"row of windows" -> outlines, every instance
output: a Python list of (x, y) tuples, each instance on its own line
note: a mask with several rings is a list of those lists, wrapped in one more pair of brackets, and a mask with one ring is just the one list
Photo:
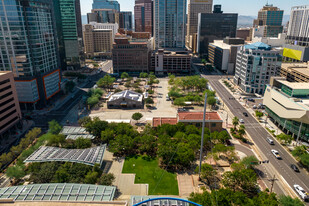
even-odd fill
[[(1, 100), (7, 97), (12, 95), (14, 93), (11, 91), (7, 93), (1, 96), (0, 95), (0, 100)], [(1, 102), (0, 107), (4, 105), (4, 103), (2, 103)], [(11, 99), (13, 99), (12, 97)]]
[(10, 79), (7, 79), (2, 81), (1, 80), (0, 85), (2, 85), (6, 83), (10, 82)]
[(0, 115), (1, 114), (10, 109), (14, 107), (15, 107), (15, 103), (12, 104), (5, 108), (0, 111)]
[(5, 87), (1, 89), (0, 88), (0, 93), (7, 90), (11, 88), (11, 85)]
[(6, 119), (12, 115), (17, 112), (15, 108), (14, 110), (10, 112), (4, 116), (0, 118), (0, 122)]
[(17, 116), (15, 117), (1, 126), (0, 125), (0, 130), (4, 129), (5, 128), (11, 124), (11, 123), (15, 122), (18, 118)]

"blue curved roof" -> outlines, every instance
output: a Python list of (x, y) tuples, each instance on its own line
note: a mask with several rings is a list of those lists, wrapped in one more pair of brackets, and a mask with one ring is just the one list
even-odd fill
[(257, 42), (252, 44), (246, 45), (245, 44), (245, 49), (260, 50), (270, 50), (271, 48), (272, 47), (262, 42)]

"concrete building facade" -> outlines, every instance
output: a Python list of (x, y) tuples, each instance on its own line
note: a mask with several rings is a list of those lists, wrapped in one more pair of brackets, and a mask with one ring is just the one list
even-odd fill
[[(187, 25), (186, 46), (191, 49), (192, 49), (193, 45), (192, 44), (193, 41), (191, 40), (190, 42), (190, 38), (193, 38), (194, 34), (197, 34), (198, 29), (198, 14), (201, 13), (212, 13), (212, 10), (213, 0), (188, 0), (188, 6)], [(191, 50), (194, 52), (197, 52), (195, 51)]]
[(279, 50), (271, 50), (270, 46), (260, 42), (252, 44), (243, 46), (239, 51), (237, 55), (235, 74), (234, 79), (234, 83), (238, 85), (244, 92), (248, 93), (252, 93), (263, 94), (265, 90), (266, 85), (270, 83), (270, 77), (279, 75), (281, 63), (281, 58)]
[(292, 82), (304, 82), (309, 83), (309, 64), (307, 63), (283, 63), (281, 66), (280, 72), (280, 76), (285, 78), (287, 81)]
[(279, 9), (278, 7), (274, 7), (273, 5), (266, 4), (258, 13), (258, 18), (254, 20), (253, 27), (262, 26), (266, 27), (265, 28), (263, 33), (263, 37), (277, 37), (279, 33), (281, 33), (283, 32), (283, 28), (282, 23), (283, 15), (284, 11)]
[(265, 91), (263, 103), (266, 107), (265, 111), (267, 112), (269, 118), (274, 122), (285, 132), (292, 135), (296, 139), (302, 140), (309, 141), (309, 102), (308, 98), (309, 92), (309, 83), (291, 82), (286, 81), (283, 77), (279, 78), (272, 78), (269, 86), (268, 84)]
[(4, 72), (0, 71), (0, 135), (4, 133), (9, 129), (21, 121), (22, 117), (18, 99), (15, 85), (14, 81), (14, 77), (12, 72)]
[(85, 55), (89, 58), (91, 58), (95, 56), (111, 56), (112, 49), (113, 43), (113, 31), (110, 29), (94, 29), (92, 25), (85, 25), (84, 36), (84, 45)]
[(293, 7), (291, 11), (290, 18), (287, 35), (286, 42), (284, 46), (283, 56), (288, 60), (293, 61), (309, 61), (309, 9), (309, 5), (305, 6), (301, 6)]
[(126, 72), (133, 75), (137, 75), (141, 72), (149, 72), (150, 61), (151, 49), (151, 40), (147, 39), (143, 40), (135, 39), (131, 39), (133, 38), (127, 36), (125, 37), (119, 37), (115, 38), (112, 51), (113, 68), (115, 73), (119, 73)]
[(151, 35), (152, 37), (153, 33), (153, 1), (151, 0), (135, 0), (134, 12), (135, 30), (137, 32), (149, 32)]
[(277, 36), (279, 37), (256, 37), (256, 36), (252, 38), (252, 43), (260, 42), (270, 45), (272, 47), (283, 47), (285, 43), (286, 39), (286, 35), (285, 33), (281, 33)]
[(184, 50), (176, 50), (160, 49), (158, 50), (153, 52), (151, 58), (151, 71), (158, 75), (166, 75), (170, 73), (173, 74), (190, 74), (192, 73), (191, 62), (192, 57), (190, 53), (188, 51)]
[(214, 43), (210, 43), (208, 49), (209, 49), (208, 54), (209, 52), (208, 58), (212, 65), (216, 67), (216, 69), (218, 69), (227, 74), (234, 74), (235, 72), (236, 60), (238, 50), (244, 45), (244, 40), (240, 38), (226, 38), (222, 41), (223, 40), (215, 40)]

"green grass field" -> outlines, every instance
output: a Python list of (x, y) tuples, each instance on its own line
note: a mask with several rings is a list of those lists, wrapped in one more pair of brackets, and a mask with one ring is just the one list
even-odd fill
[(173, 173), (170, 173), (164, 170), (159, 167), (158, 159), (150, 159), (145, 156), (137, 156), (133, 157), (126, 158), (123, 169), (122, 173), (135, 173), (136, 175), (135, 179), (135, 183), (145, 183), (149, 184), (149, 195), (179, 195), (178, 188), (177, 175)]

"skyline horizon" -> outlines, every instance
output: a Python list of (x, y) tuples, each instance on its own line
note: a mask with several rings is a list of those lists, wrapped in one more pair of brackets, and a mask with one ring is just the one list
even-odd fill
[[(284, 15), (290, 15), (291, 8), (295, 6), (300, 6), (309, 5), (309, 3), (305, 0), (296, 0), (292, 1), (286, 0), (275, 0), (267, 1), (267, 0), (256, 2), (256, 0), (241, 0), (237, 0), (237, 2), (232, 2), (228, 0), (214, 0), (212, 5), (218, 4), (222, 5), (222, 8), (223, 12), (228, 13), (237, 13), (242, 16), (257, 16), (259, 10), (268, 3), (279, 8), (279, 9), (284, 10)], [(116, 0), (119, 2), (121, 11), (131, 11), (134, 15), (134, 8), (135, 0)], [(80, 0), (81, 6), (81, 14), (84, 15), (91, 12), (93, 0), (92, 0), (90, 4), (89, 5), (89, 0)], [(253, 1), (255, 1), (256, 5), (257, 6), (252, 7), (252, 5)]]

